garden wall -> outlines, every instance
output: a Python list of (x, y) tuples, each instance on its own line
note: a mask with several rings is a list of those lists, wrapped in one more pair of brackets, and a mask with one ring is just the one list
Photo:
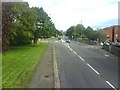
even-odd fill
[(105, 45), (104, 43), (103, 48), (104, 49), (107, 51), (108, 51), (113, 54), (119, 57), (120, 59), (120, 47), (113, 46)]

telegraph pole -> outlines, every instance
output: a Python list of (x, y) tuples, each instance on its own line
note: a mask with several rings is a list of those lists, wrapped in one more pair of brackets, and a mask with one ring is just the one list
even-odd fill
[(81, 21), (81, 26), (82, 24), (82, 19)]

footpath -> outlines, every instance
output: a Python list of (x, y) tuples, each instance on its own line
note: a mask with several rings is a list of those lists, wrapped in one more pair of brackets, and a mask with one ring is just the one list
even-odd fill
[(29, 88), (54, 88), (55, 87), (54, 84), (54, 74), (53, 59), (53, 45), (49, 43), (47, 48), (44, 54), (42, 59), (39, 63), (38, 67), (36, 69), (35, 73), (33, 75), (31, 83), (29, 84)]

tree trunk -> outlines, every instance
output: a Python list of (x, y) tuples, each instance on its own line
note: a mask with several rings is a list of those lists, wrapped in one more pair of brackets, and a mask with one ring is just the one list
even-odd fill
[(12, 7), (13, 3), (9, 2), (6, 2), (2, 3), (2, 51), (3, 53), (7, 51), (8, 51), (9, 47), (9, 40), (12, 30), (12, 21), (13, 19), (11, 15), (12, 13)]
[(37, 44), (37, 38), (34, 38), (34, 44)]

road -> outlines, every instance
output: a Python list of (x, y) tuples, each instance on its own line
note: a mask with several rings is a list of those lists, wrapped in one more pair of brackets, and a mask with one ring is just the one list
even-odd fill
[(56, 51), (56, 57), (58, 65), (58, 69), (59, 73), (61, 88), (112, 88), (116, 90), (116, 89), (118, 86), (118, 65), (117, 58), (114, 58), (103, 50), (101, 50), (95, 46), (84, 44), (77, 42), (73, 41), (70, 43), (66, 43), (63, 39), (61, 40), (55, 40), (54, 43)]

